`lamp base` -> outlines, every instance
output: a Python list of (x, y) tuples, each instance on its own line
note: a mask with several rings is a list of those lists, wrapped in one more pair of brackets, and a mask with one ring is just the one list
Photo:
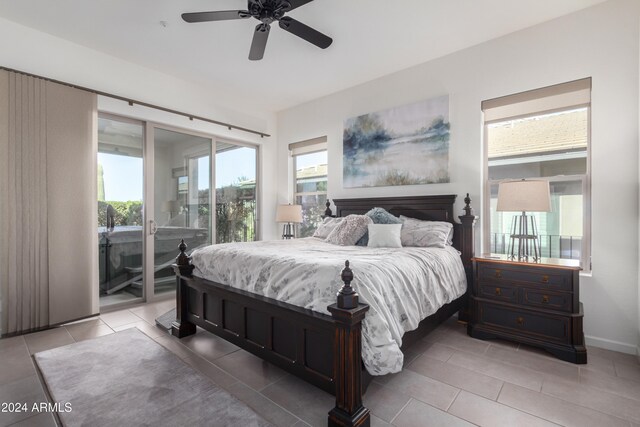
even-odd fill
[(294, 239), (295, 237), (295, 232), (294, 227), (291, 223), (287, 223), (283, 226), (283, 230), (282, 239)]
[(534, 263), (540, 261), (541, 250), (539, 246), (539, 242), (535, 216), (528, 215), (523, 211), (521, 215), (513, 217), (511, 227), (509, 258), (514, 260), (523, 261), (528, 261), (530, 257)]

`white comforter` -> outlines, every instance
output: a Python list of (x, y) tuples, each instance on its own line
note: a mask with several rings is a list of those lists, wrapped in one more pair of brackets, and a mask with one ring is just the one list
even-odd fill
[(408, 247), (395, 249), (352, 246), (337, 246), (316, 238), (219, 244), (195, 250), (192, 255), (196, 275), (217, 282), (323, 313), (328, 314), (326, 307), (336, 301), (336, 292), (342, 285), (340, 274), (345, 260), (349, 260), (354, 276), (353, 286), (360, 296), (360, 301), (371, 305), (363, 323), (362, 353), (365, 366), (372, 375), (383, 375), (400, 371), (403, 364), (403, 355), (400, 349), (403, 334), (416, 328), (421, 320), (434, 313), (443, 305), (462, 295), (466, 290), (466, 278), (459, 253), (451, 246), (445, 249)]

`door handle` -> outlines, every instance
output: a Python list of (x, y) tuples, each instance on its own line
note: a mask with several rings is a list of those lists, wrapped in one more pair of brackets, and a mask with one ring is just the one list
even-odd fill
[(156, 222), (153, 220), (149, 220), (149, 231), (150, 235), (155, 235), (156, 233), (158, 228)]

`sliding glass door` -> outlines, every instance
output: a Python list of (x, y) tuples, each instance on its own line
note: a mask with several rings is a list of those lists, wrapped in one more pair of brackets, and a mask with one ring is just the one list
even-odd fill
[(153, 216), (150, 222), (149, 232), (153, 255), (153, 296), (175, 291), (175, 277), (171, 266), (175, 261), (180, 241), (184, 239), (190, 251), (211, 243), (212, 239), (211, 190), (211, 160), (212, 138), (162, 128), (155, 126), (153, 130)]
[(257, 167), (258, 147), (230, 141), (218, 140), (210, 136), (162, 125), (142, 122), (101, 113), (99, 119), (98, 152), (98, 186), (100, 303), (102, 307), (113, 304), (150, 300), (158, 296), (175, 292), (175, 276), (171, 267), (178, 253), (178, 245), (183, 238), (188, 246), (188, 252), (207, 244), (258, 240), (258, 228)]

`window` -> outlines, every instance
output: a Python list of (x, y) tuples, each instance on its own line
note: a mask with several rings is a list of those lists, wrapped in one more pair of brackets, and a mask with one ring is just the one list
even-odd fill
[(490, 219), (484, 223), (484, 251), (495, 253), (508, 253), (512, 216), (520, 214), (515, 212), (496, 212), (498, 186), (500, 182), (518, 179), (542, 178), (550, 182), (552, 212), (534, 212), (538, 228), (539, 246), (543, 257), (580, 259), (585, 270), (590, 270), (590, 185), (589, 164), (590, 78), (572, 82), (483, 102), (483, 109), (485, 116), (485, 149), (486, 157), (485, 216)]
[(313, 139), (288, 145), (293, 158), (294, 198), (294, 203), (302, 206), (303, 221), (299, 226), (298, 237), (306, 237), (311, 236), (321, 221), (327, 199), (327, 166), (328, 162), (326, 137)]

